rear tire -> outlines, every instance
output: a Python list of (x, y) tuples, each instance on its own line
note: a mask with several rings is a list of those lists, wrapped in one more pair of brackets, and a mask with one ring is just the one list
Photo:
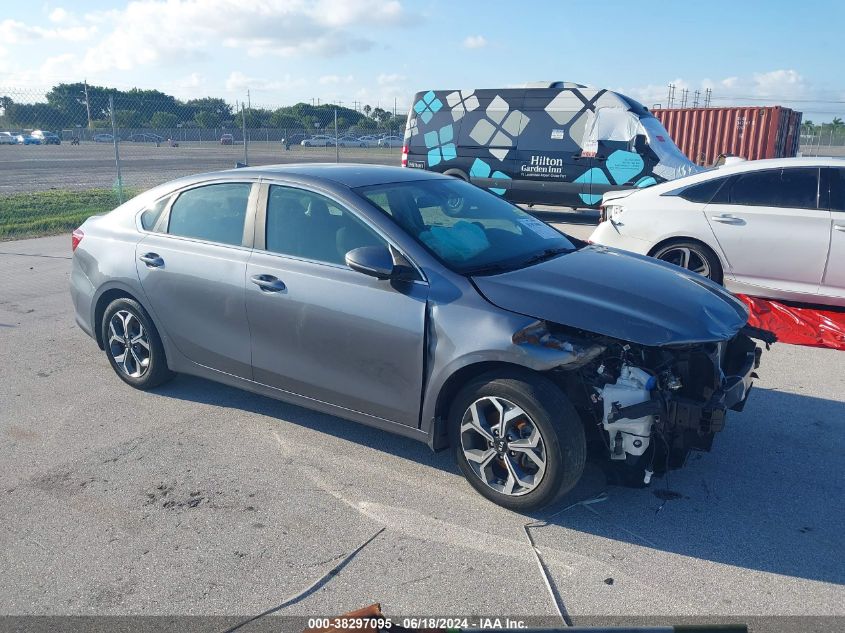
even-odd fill
[(693, 240), (675, 239), (667, 242), (653, 251), (651, 256), (662, 261), (676, 265), (706, 277), (719, 284), (723, 283), (723, 272), (721, 264), (716, 254), (705, 244)]
[(172, 379), (176, 375), (168, 368), (163, 346), (160, 337), (147, 312), (137, 301), (127, 298), (120, 298), (111, 302), (105, 310), (101, 325), (101, 335), (107, 357), (115, 373), (125, 382), (135, 388), (142, 390), (152, 389)]
[[(450, 440), (458, 467), (471, 485), (488, 500), (511, 510), (522, 512), (534, 510), (550, 503), (573, 488), (582, 475), (586, 459), (586, 442), (583, 424), (575, 409), (559, 388), (545, 377), (526, 371), (515, 370), (506, 374), (499, 372), (485, 374), (469, 382), (456, 396), (449, 413)], [(504, 434), (499, 432), (504, 419)]]

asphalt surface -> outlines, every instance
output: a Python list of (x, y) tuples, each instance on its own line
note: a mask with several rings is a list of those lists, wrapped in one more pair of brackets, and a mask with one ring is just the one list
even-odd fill
[[(732, 413), (711, 454), (695, 454), (686, 467), (642, 490), (609, 486), (598, 468), (590, 464), (581, 484), (556, 506), (533, 518), (515, 514), (484, 501), (459, 475), (448, 453), (432, 454), (426, 446), (345, 421), (185, 375), (149, 394), (130, 389), (113, 374), (102, 351), (74, 323), (69, 295), (70, 239), (64, 236), (0, 243), (0, 586), (0, 614), (68, 614), (253, 615), (282, 604), (281, 614), (335, 615), (378, 601), (390, 615), (547, 615), (554, 624), (558, 612), (525, 534), (527, 522), (562, 607), (576, 625), (612, 616), (652, 616), (665, 623), (696, 615), (742, 620), (750, 616), (845, 615), (845, 567), (840, 549), (845, 525), (842, 466), (845, 447), (845, 355), (841, 352), (781, 345), (764, 354), (760, 377), (743, 414)], [(759, 621), (754, 630), (785, 630), (782, 619)]]
[[(58, 146), (20, 146), (0, 145), (0, 195), (19, 192), (58, 189), (77, 190), (95, 188), (109, 188), (115, 185), (117, 178), (113, 145), (106, 143), (86, 143), (76, 146), (64, 143)], [(178, 147), (159, 146), (149, 143), (121, 142), (119, 146), (122, 180), (125, 186), (146, 188), (179, 177), (201, 172), (232, 168), (245, 159), (243, 145), (224, 146), (211, 142), (182, 144)], [(289, 152), (279, 143), (253, 142), (248, 147), (248, 161), (250, 165), (259, 165), (298, 162), (334, 162), (336, 158), (335, 148), (325, 148), (292, 146)], [(339, 148), (340, 161), (365, 163), (399, 165), (401, 148)]]

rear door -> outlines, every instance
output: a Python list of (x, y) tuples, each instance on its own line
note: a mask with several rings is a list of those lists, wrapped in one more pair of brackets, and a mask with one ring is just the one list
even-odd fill
[(818, 208), (819, 169), (815, 167), (792, 167), (788, 168), (760, 170), (737, 174), (716, 195), (715, 199), (703, 209), (728, 262), (731, 274), (737, 282), (761, 288), (808, 294), (817, 294), (824, 272), (830, 237), (830, 211)]
[(156, 322), (184, 356), (195, 363), (244, 378), (251, 378), (250, 341), (244, 298), (244, 282), (253, 232), (253, 215), (258, 186), (248, 182), (228, 182), (203, 185), (181, 191), (154, 227), (136, 246), (136, 268), (142, 288), (155, 314)]
[(825, 168), (824, 186), (823, 191), (827, 193), (831, 218), (831, 225), (829, 254), (824, 276), (821, 285), (820, 294), (827, 296), (845, 299), (845, 168)]

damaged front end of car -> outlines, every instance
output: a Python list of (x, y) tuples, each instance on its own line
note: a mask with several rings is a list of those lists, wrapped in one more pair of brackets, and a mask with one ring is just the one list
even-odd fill
[(768, 345), (776, 339), (768, 332), (744, 326), (729, 340), (647, 346), (544, 321), (537, 321), (514, 335), (513, 344), (572, 351), (571, 359), (550, 371), (550, 375), (566, 393), (580, 413), (595, 451), (620, 466), (623, 482), (648, 484), (653, 474), (682, 467), (691, 451), (709, 451), (716, 433), (724, 428), (727, 410), (742, 411), (751, 389), (762, 351), (753, 339), (759, 339)]

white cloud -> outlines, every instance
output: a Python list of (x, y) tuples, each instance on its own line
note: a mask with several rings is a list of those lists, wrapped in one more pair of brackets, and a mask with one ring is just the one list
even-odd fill
[(383, 73), (379, 74), (376, 80), (378, 85), (383, 86), (387, 86), (405, 81), (406, 77), (403, 75), (396, 73), (388, 74)]
[(60, 40), (74, 42), (80, 42), (88, 40), (97, 32), (97, 26), (70, 26), (62, 28), (46, 28), (39, 26), (33, 26), (14, 19), (0, 20), (0, 40), (8, 44), (16, 44), (41, 40)]
[(326, 85), (349, 84), (354, 82), (354, 76), (350, 75), (342, 76), (334, 74), (329, 75), (325, 75), (318, 78), (318, 83), (322, 85)]
[(84, 54), (82, 71), (92, 73), (115, 69), (124, 71), (148, 64), (204, 59), (221, 46), (242, 50), (252, 57), (272, 55), (284, 57), (316, 56), (327, 57), (369, 50), (375, 45), (369, 34), (377, 27), (405, 24), (410, 17), (397, 0), (316, 0), (265, 0), (261, 2), (244, 2), (240, 0), (132, 0), (121, 9), (89, 13), (83, 18), (91, 26), (99, 24), (105, 36)]
[(49, 21), (56, 23), (65, 23), (75, 21), (70, 13), (63, 8), (58, 7), (49, 12), (48, 17)]
[(487, 46), (487, 41), (485, 37), (481, 35), (470, 35), (465, 38), (463, 42), (463, 47), (470, 49), (478, 49)]
[(808, 88), (802, 76), (796, 70), (778, 70), (762, 73), (756, 73), (753, 78), (753, 86), (752, 88), (754, 96), (768, 97), (773, 96), (778, 97), (800, 97), (805, 96)]
[(233, 71), (227, 78), (225, 84), (226, 92), (244, 95), (248, 89), (252, 92), (271, 91), (282, 91), (305, 86), (307, 83), (303, 78), (292, 78), (289, 74), (283, 75), (280, 79), (270, 80), (258, 77), (251, 77), (240, 71)]

